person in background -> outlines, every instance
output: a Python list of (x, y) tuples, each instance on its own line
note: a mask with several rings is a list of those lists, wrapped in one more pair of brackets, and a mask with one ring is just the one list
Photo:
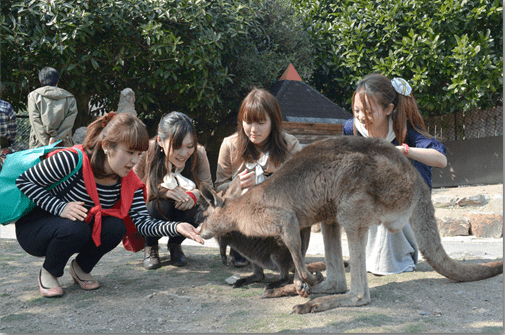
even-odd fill
[(7, 101), (0, 100), (0, 163), (0, 171), (6, 155), (13, 152), (13, 146), (16, 138), (17, 132), (17, 125), (16, 116), (12, 107)]
[[(412, 89), (408, 82), (401, 78), (390, 79), (378, 73), (372, 73), (363, 78), (359, 83), (353, 95), (352, 104), (354, 118), (347, 121), (343, 127), (343, 135), (349, 135), (382, 138), (396, 146), (412, 163), (420, 173), (427, 184), (431, 187), (431, 167), (445, 167), (447, 163), (445, 146), (428, 133), (412, 93)], [(375, 225), (370, 228), (366, 250), (366, 257), (367, 271), (377, 275), (383, 275), (413, 271), (418, 259), (418, 248), (409, 223), (398, 233), (391, 233), (381, 225)]]
[[(84, 144), (58, 151), (22, 174), (16, 181), (18, 188), (38, 206), (15, 223), (17, 240), (22, 248), (31, 255), (45, 258), (38, 275), (38, 282), (41, 294), (45, 297), (61, 297), (64, 293), (57, 279), (64, 274), (64, 269), (70, 257), (77, 254), (70, 264), (69, 273), (75, 283), (85, 290), (93, 290), (100, 287), (99, 282), (91, 275), (91, 271), (103, 256), (119, 245), (133, 224), (137, 231), (144, 236), (186, 236), (202, 244), (203, 240), (196, 229), (190, 223), (154, 219), (148, 213), (145, 200), (145, 186), (134, 172), (133, 167), (139, 160), (141, 153), (148, 148), (149, 139), (146, 127), (138, 118), (126, 113), (117, 114), (113, 112), (99, 118), (89, 125)], [(78, 165), (79, 159), (78, 154), (70, 149), (80, 149), (83, 153), (82, 166), (75, 174), (71, 173)], [(63, 179), (68, 175), (72, 176), (49, 191), (45, 188)]]
[(29, 142), (29, 147), (34, 148), (51, 144), (59, 140), (62, 140), (61, 146), (72, 146), (72, 130), (77, 114), (77, 104), (73, 95), (69, 92), (61, 88), (57, 87), (60, 79), (59, 72), (53, 68), (49, 67), (44, 67), (39, 73), (39, 80), (42, 86), (28, 94), (28, 111), (31, 128)]
[[(282, 117), (280, 107), (276, 98), (266, 90), (255, 88), (243, 100), (239, 111), (237, 132), (229, 137), (224, 138), (220, 148), (217, 165), (215, 187), (217, 192), (226, 190), (235, 178), (239, 178), (243, 190), (260, 183), (273, 173), (279, 169), (286, 160), (302, 149), (302, 147), (296, 138), (282, 130)], [(231, 248), (230, 252), (231, 262), (235, 267), (247, 266), (249, 262), (241, 255)]]
[[(181, 112), (172, 112), (163, 116), (159, 122), (157, 136), (150, 141), (148, 151), (142, 154), (134, 169), (138, 176), (147, 186), (147, 207), (151, 216), (159, 219), (188, 222), (196, 228), (198, 225), (196, 217), (200, 200), (200, 192), (198, 187), (202, 181), (213, 187), (208, 158), (204, 147), (198, 143), (196, 132), (190, 118)], [(143, 263), (144, 267), (149, 270), (161, 267), (158, 249), (158, 241), (161, 236), (147, 237)], [(185, 236), (173, 236), (169, 238), (167, 247), (170, 253), (170, 263), (178, 267), (187, 265), (187, 260), (181, 246)]]

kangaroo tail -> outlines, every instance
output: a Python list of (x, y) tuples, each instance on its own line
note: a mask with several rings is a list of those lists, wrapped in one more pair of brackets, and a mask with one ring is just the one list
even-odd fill
[(422, 185), (418, 197), (419, 200), (411, 218), (410, 223), (415, 235), (420, 251), (435, 271), (448, 278), (462, 282), (482, 280), (503, 273), (503, 261), (498, 261), (476, 264), (463, 264), (454, 260), (449, 257), (442, 246), (435, 215), (435, 211), (431, 201), (431, 192), (419, 174), (417, 185)]

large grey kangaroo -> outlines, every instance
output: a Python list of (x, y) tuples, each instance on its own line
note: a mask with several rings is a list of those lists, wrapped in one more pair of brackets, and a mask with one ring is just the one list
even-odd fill
[[(421, 252), (434, 270), (446, 277), (458, 281), (474, 281), (488, 278), (503, 272), (503, 261), (471, 265), (458, 263), (448, 256), (442, 246), (432, 203), (430, 189), (421, 176), (405, 156), (391, 144), (381, 139), (342, 136), (317, 142), (307, 146), (283, 165), (280, 169), (261, 184), (257, 185), (241, 196), (240, 183), (235, 181), (221, 198), (207, 185), (202, 185), (202, 194), (211, 204), (205, 213), (206, 218), (200, 227), (202, 238), (207, 239), (236, 229), (245, 235), (261, 237), (275, 236), (282, 240), (291, 253), (299, 278), (311, 287), (302, 290), (307, 297), (309, 293), (328, 294), (293, 307), (293, 312), (300, 313), (316, 312), (342, 306), (360, 306), (371, 302), (366, 272), (365, 250), (369, 226), (382, 224), (392, 232), (399, 231), (409, 220)], [(317, 283), (316, 277), (307, 271), (301, 251), (300, 230), (318, 222), (322, 222), (321, 227), (324, 242), (327, 276), (321, 283)], [(349, 246), (351, 275), (351, 288), (347, 291), (341, 243), (341, 227), (346, 231)]]

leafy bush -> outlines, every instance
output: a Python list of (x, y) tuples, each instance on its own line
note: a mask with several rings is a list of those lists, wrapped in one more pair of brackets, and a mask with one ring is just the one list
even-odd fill
[[(179, 110), (193, 117), (201, 130), (211, 128), (232, 110), (236, 109), (250, 86), (268, 86), (277, 70), (277, 76), (293, 61), (310, 57), (310, 47), (299, 47), (309, 43), (305, 35), (292, 10), (279, 0), (267, 5), (260, 1), (237, 0), (233, 1), (216, 0), (210, 1), (192, 0), (58, 0), (44, 1), (22, 0), (3, 0), (1, 4), (1, 44), (3, 60), (1, 64), (2, 80), (6, 87), (2, 97), (12, 103), (16, 110), (24, 108), (27, 93), (39, 86), (38, 71), (46, 65), (59, 69), (61, 76), (60, 86), (72, 92), (76, 96), (82, 124), (89, 122), (88, 108), (90, 104), (99, 104), (109, 110), (116, 110), (120, 91), (128, 86), (136, 92), (136, 109), (143, 118), (156, 118), (172, 110)], [(284, 18), (286, 27), (279, 28), (277, 15), (289, 15)], [(312, 63), (308, 61), (303, 70), (310, 76)]]
[(293, 0), (305, 16), (305, 27), (310, 33), (318, 56), (316, 63), (318, 70), (312, 79), (313, 84), (327, 96), (345, 108), (350, 109), (350, 101), (357, 82), (368, 73), (379, 72), (389, 77), (400, 76), (408, 80), (414, 88), (414, 93), (423, 113), (439, 114), (489, 107), (502, 102), (503, 74), (503, 31), (501, 2), (496, 0), (457, 1), (449, 0), (381, 0), (375, 1), (359, 0), (353, 1), (345, 0), (336, 2), (325, 0), (317, 1)]

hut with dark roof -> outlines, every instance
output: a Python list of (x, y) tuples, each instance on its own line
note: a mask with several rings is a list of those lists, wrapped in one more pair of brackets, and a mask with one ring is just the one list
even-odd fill
[(324, 138), (342, 135), (342, 126), (345, 121), (352, 117), (352, 114), (346, 111), (313, 88), (307, 84), (303, 82), (292, 64), (290, 64), (278, 81), (271, 87), (270, 92), (275, 96), (279, 103), (281, 109), (283, 120), (283, 127), (285, 131), (297, 137), (301, 144), (307, 144)]

